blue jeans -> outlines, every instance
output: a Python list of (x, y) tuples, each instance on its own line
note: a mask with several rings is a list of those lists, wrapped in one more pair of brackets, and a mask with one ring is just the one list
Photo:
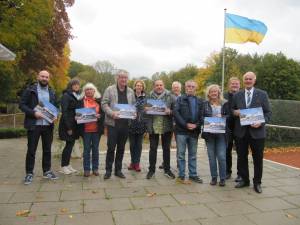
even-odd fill
[(189, 135), (184, 135), (178, 134), (180, 135), (176, 135), (177, 155), (178, 159), (177, 159), (179, 171), (179, 177), (185, 177), (185, 174), (186, 162), (185, 158), (186, 146), (188, 150), (188, 161), (189, 177), (193, 177), (197, 176), (197, 152), (198, 138), (194, 137), (192, 137)]
[(84, 171), (89, 171), (91, 170), (90, 163), (90, 155), (92, 149), (92, 169), (93, 171), (98, 170), (99, 164), (99, 144), (101, 135), (97, 132), (86, 133), (86, 131), (83, 136), (83, 143), (84, 147), (83, 158), (83, 163)]
[[(205, 140), (207, 146), (207, 150), (209, 161), (210, 171), (212, 179), (213, 178), (217, 178), (218, 174), (217, 170), (219, 167), (219, 173), (220, 179), (226, 179), (226, 144), (225, 135), (223, 134), (214, 134), (216, 135), (212, 135)], [(218, 162), (218, 167), (217, 164), (217, 160)]]

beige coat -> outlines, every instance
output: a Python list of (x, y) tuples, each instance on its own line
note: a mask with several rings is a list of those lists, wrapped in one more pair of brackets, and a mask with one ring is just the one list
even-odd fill
[[(103, 96), (101, 106), (102, 104), (102, 108), (106, 115), (105, 120), (105, 124), (111, 126), (115, 126), (115, 122), (113, 118), (112, 117), (113, 111), (111, 108), (114, 104), (118, 104), (118, 93), (116, 84), (113, 85), (108, 87), (105, 91)], [(134, 104), (135, 102), (135, 97), (134, 92), (131, 88), (127, 87), (127, 96), (128, 104)]]

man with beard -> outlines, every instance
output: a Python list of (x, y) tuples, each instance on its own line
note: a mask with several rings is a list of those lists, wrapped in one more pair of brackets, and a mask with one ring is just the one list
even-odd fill
[(52, 103), (53, 105), (57, 105), (55, 93), (53, 91), (48, 85), (50, 79), (50, 75), (48, 71), (43, 70), (38, 73), (37, 80), (38, 82), (32, 85), (25, 90), (22, 95), (20, 102), (19, 107), (25, 114), (24, 126), (27, 130), (27, 136), (28, 146), (27, 150), (26, 159), (26, 175), (24, 180), (24, 184), (28, 184), (32, 183), (33, 177), (33, 173), (35, 161), (35, 156), (39, 140), (40, 136), (42, 140), (42, 149), (43, 151), (42, 158), (43, 178), (54, 180), (58, 178), (51, 170), (51, 147), (53, 139), (53, 123), (50, 123), (42, 117), (42, 113), (34, 110), (37, 105), (41, 102), (44, 101)]

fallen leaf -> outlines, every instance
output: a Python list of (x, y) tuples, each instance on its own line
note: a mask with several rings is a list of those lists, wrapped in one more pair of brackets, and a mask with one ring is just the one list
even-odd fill
[(152, 197), (156, 195), (156, 193), (155, 192), (151, 192), (147, 194), (147, 197)]
[(192, 184), (192, 181), (188, 180), (184, 180), (183, 184)]
[(36, 221), (36, 216), (34, 215), (32, 216), (28, 216), (28, 221), (32, 222), (35, 221)]
[(186, 205), (186, 201), (182, 201), (181, 203), (182, 205)]
[(61, 208), (60, 211), (61, 213), (65, 213), (69, 210), (66, 208)]
[(71, 215), (69, 215), (69, 218), (72, 219), (74, 217)]
[(93, 195), (94, 194), (98, 193), (98, 191), (94, 190), (92, 190)]
[(30, 211), (31, 210), (21, 210), (16, 212), (16, 216), (28, 217), (27, 216), (29, 215)]
[(294, 218), (296, 217), (292, 215), (288, 213), (287, 212), (286, 217), (292, 219), (290, 218)]

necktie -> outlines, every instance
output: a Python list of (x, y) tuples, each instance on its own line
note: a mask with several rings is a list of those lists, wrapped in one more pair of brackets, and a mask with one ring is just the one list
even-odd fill
[(246, 103), (248, 108), (250, 106), (251, 100), (251, 96), (250, 98), (251, 92), (249, 91), (247, 91), (247, 102)]

